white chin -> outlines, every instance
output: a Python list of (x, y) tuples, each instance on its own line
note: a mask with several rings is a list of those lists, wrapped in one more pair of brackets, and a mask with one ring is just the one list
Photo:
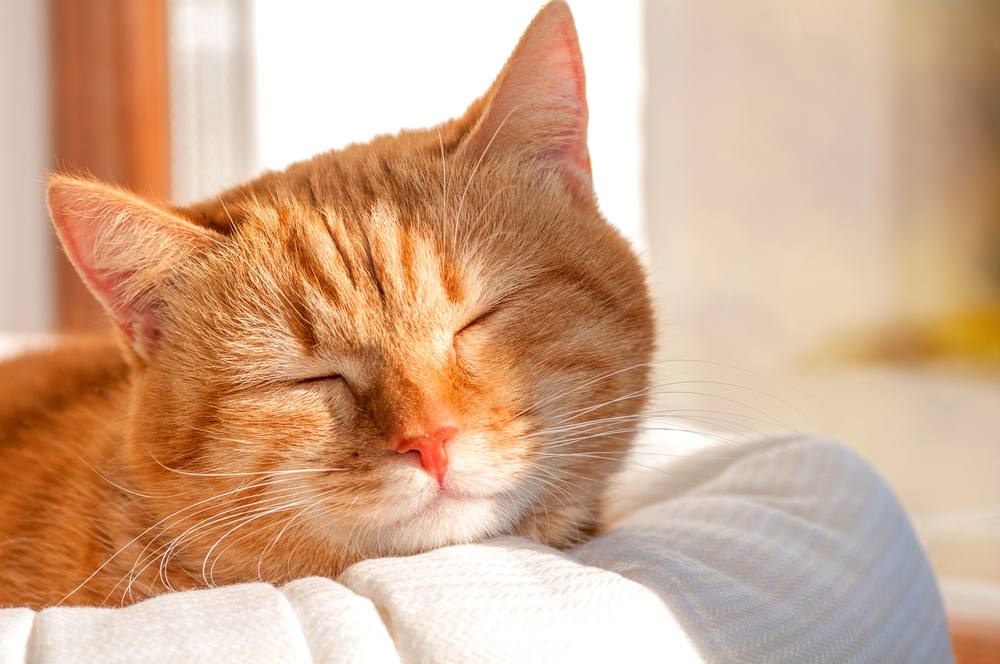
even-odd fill
[(488, 537), (501, 534), (510, 529), (512, 519), (504, 514), (514, 512), (513, 506), (500, 506), (497, 498), (469, 498), (439, 497), (415, 514), (379, 530), (379, 537), (394, 550), (404, 552), (419, 551), (451, 544), (483, 540)]

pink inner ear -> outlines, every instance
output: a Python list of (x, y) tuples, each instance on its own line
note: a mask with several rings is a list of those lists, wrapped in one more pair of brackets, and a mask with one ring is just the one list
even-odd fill
[(149, 350), (158, 337), (157, 297), (152, 291), (161, 280), (159, 275), (171, 272), (171, 268), (162, 261), (179, 252), (213, 240), (210, 236), (182, 218), (157, 208), (128, 193), (97, 182), (57, 175), (50, 180), (48, 194), (50, 211), (58, 234), (69, 258), (84, 282), (140, 354)]
[[(136, 325), (137, 318), (145, 317), (143, 313), (125, 305), (123, 296), (125, 283), (130, 276), (128, 272), (103, 270), (94, 263), (97, 228), (96, 220), (81, 215), (77, 216), (69, 213), (60, 193), (52, 193), (53, 218), (69, 257), (85, 283), (111, 315), (124, 334), (132, 341), (136, 340), (136, 335), (145, 325)], [(153, 323), (150, 318), (145, 324)]]
[[(586, 135), (588, 116), (584, 68), (572, 17), (567, 10), (566, 14), (557, 24), (561, 38), (549, 45), (552, 50), (549, 55), (555, 61), (553, 71), (565, 71), (564, 75), (556, 79), (560, 84), (552, 93), (554, 98), (562, 97), (563, 104), (556, 107), (569, 115), (574, 115), (571, 109), (576, 109), (574, 121), (566, 123), (571, 131), (566, 140), (565, 147), (553, 156), (572, 162), (586, 173), (591, 175), (591, 164), (586, 142)], [(564, 96), (568, 85), (572, 91), (572, 95)], [(567, 98), (572, 100), (572, 104), (564, 105)]]
[(588, 189), (590, 185), (591, 164), (586, 142), (588, 111), (586, 99), (584, 68), (572, 16), (565, 2), (558, 1), (547, 4), (529, 26), (487, 98), (486, 106), (479, 122), (467, 140), (473, 157), (488, 150), (493, 154), (532, 155), (565, 166), (567, 172)]

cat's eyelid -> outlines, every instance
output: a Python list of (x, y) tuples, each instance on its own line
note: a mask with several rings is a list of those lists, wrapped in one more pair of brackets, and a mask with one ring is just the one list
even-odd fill
[(332, 373), (330, 374), (323, 374), (296, 379), (295, 383), (300, 385), (309, 384), (330, 380), (338, 380), (345, 381), (344, 377), (340, 374)]
[(497, 313), (510, 303), (510, 296), (504, 296), (496, 301), (476, 315), (458, 329), (455, 334), (456, 336), (470, 328), (480, 323)]
[(496, 312), (498, 308), (494, 307), (481, 314), (476, 316), (468, 322), (463, 325), (455, 332), (455, 336), (458, 336), (470, 328), (478, 324)]
[(532, 284), (525, 284), (507, 292), (500, 296), (495, 298), (484, 307), (480, 309), (480, 313), (476, 314), (463, 325), (458, 328), (454, 335), (457, 336), (469, 328), (479, 323), (510, 305), (515, 298), (524, 291), (531, 287)]

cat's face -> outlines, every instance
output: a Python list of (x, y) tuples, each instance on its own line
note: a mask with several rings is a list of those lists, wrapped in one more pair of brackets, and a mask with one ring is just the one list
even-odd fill
[[(590, 191), (582, 76), (572, 22), (564, 5), (554, 3), (540, 13), (492, 90), (462, 118), (425, 132), (411, 132), (317, 157), (191, 208), (165, 211), (96, 184), (64, 179), (53, 183), (53, 214), (72, 259), (132, 342), (136, 366), (128, 455), (136, 482), (149, 494), (184, 496), (150, 505), (161, 518), (191, 503), (234, 510), (189, 539), (200, 553), (230, 527), (243, 527), (228, 545), (250, 553), (283, 540), (308, 542), (315, 560), (324, 560), (323, 545), (340, 552), (330, 558), (409, 552), (506, 533), (526, 534), (559, 546), (575, 541), (594, 525), (601, 489), (622, 461), (643, 403), (653, 336), (651, 312), (643, 273), (626, 242), (600, 216)], [(174, 528), (197, 528), (201, 517), (182, 512)]]
[[(646, 361), (650, 350), (649, 313), (641, 274), (625, 244), (589, 206), (556, 189), (559, 183), (543, 174), (487, 167), (474, 174), (464, 164), (451, 163), (454, 194), (443, 201), (440, 157), (382, 168), (378, 159), (349, 164), (355, 178), (369, 181), (369, 197), (353, 203), (338, 196), (339, 186), (324, 187), (322, 161), (313, 162), (313, 194), (229, 208), (236, 229), (202, 257), (197, 276), (180, 285), (165, 317), (173, 322), (140, 381), (144, 438), (158, 442), (154, 451), (165, 466), (193, 472), (264, 472), (329, 468), (329, 473), (304, 473), (291, 485), (311, 487), (322, 503), (308, 517), (329, 527), (332, 536), (373, 537), (387, 550), (409, 550), (518, 530), (522, 521), (540, 511), (559, 515), (564, 507), (592, 506), (591, 497), (567, 487), (596, 492), (626, 446), (628, 436), (597, 437), (567, 445), (549, 443), (573, 437), (574, 427), (594, 417), (635, 414), (643, 399), (628, 399), (587, 414), (586, 408), (643, 389), (646, 372), (640, 368), (602, 378)], [(432, 434), (450, 428), (439, 469), (421, 467), (433, 450), (399, 451), (402, 440)], [(576, 537), (575, 525), (560, 522), (553, 539)], [(538, 435), (541, 429), (566, 425), (566, 432)]]

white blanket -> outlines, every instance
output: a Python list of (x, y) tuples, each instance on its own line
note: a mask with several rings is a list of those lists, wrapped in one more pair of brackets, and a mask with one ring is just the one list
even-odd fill
[(441, 549), (413, 557), (366, 560), (348, 569), (337, 579), (306, 578), (281, 587), (253, 584), (165, 595), (124, 609), (52, 608), (37, 613), (27, 609), (0, 609), (0, 661), (87, 662), (517, 662), (689, 662), (947, 662), (953, 659), (936, 582), (906, 516), (885, 483), (851, 451), (833, 442), (797, 437), (703, 450), (669, 466), (665, 472), (638, 473), (622, 485), (611, 531), (569, 552), (560, 552), (517, 537)]

